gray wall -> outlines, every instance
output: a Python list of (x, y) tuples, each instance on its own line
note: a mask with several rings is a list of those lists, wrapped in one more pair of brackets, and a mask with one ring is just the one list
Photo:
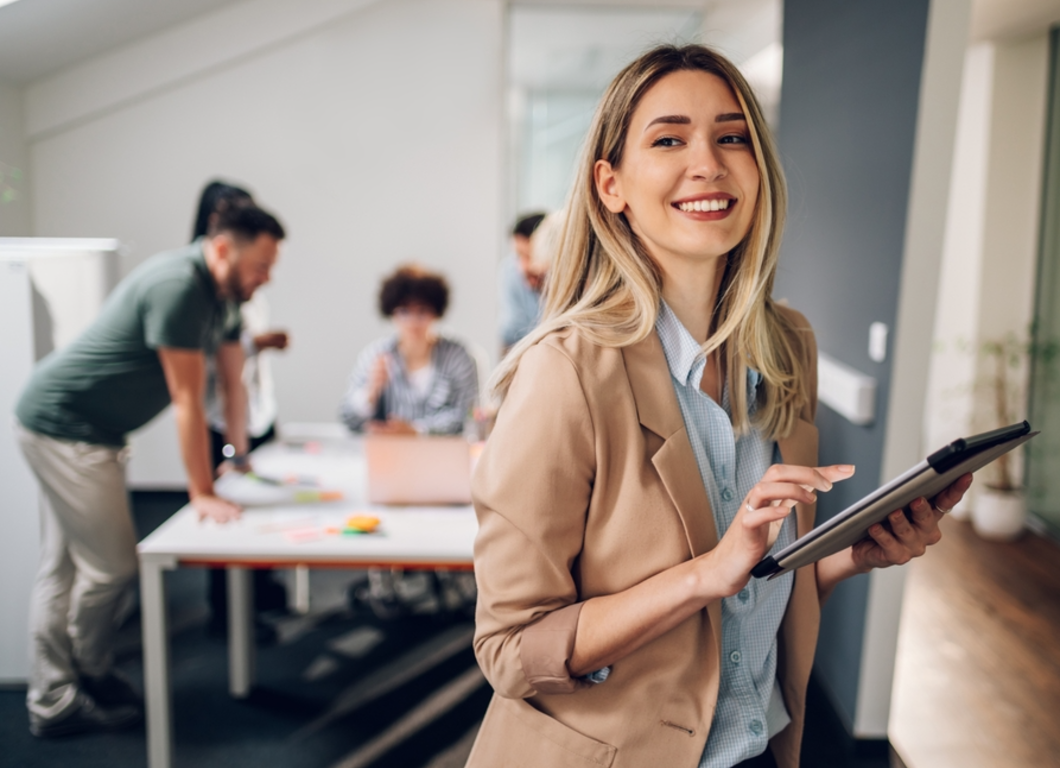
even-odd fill
[[(877, 320), (895, 329), (929, 0), (891, 0), (885, 3), (844, 0), (786, 0), (784, 8), (784, 71), (779, 120), (779, 144), (791, 192), (789, 218), (776, 292), (805, 314), (815, 328), (820, 350), (878, 379), (877, 421), (869, 427), (855, 426), (822, 405), (816, 421), (821, 433), (821, 464), (854, 463), (857, 475), (820, 498), (818, 520), (827, 519), (876, 487), (880, 479), (891, 376), (891, 361), (872, 363), (867, 351), (869, 325)], [(816, 665), (817, 673), (850, 728), (855, 716), (868, 585), (867, 577), (859, 577), (842, 584), (824, 608)]]

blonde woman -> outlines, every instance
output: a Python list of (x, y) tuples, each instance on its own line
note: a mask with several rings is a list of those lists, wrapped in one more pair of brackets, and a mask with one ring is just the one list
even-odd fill
[(783, 546), (813, 527), (815, 496), (853, 473), (851, 466), (817, 467), (815, 342), (803, 316), (774, 302), (771, 295), (786, 194), (775, 150), (753, 93), (733, 65), (707, 48), (665, 46), (645, 54), (616, 77), (598, 107), (571, 193), (559, 248), (551, 268), (542, 323), (513, 349), (495, 374), (496, 393), (503, 398), (495, 428), (475, 475), (474, 496), (480, 526), (475, 553), (479, 595), (474, 649), (495, 692), (468, 766), (665, 766), (669, 767), (798, 766), (807, 682), (813, 659), (821, 602), (841, 579), (918, 556), (939, 539), (939, 511), (954, 506), (971, 482), (967, 475), (934, 499), (895, 513), (862, 544), (770, 582), (749, 579), (750, 569), (774, 546)]

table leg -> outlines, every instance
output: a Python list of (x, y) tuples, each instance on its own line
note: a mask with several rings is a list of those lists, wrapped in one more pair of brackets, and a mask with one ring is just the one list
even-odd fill
[(307, 565), (297, 565), (294, 570), (294, 592), (295, 596), (293, 609), (300, 614), (305, 614), (309, 613), (310, 607), (310, 592), (309, 569)]
[(169, 652), (167, 632), (164, 581), (164, 564), (148, 560), (141, 562), (140, 574), (147, 742), (148, 744), (148, 768), (170, 768), (172, 761), (172, 727), (171, 694), (169, 680)]
[(230, 695), (234, 698), (247, 698), (253, 683), (255, 660), (253, 593), (252, 571), (244, 567), (228, 566), (227, 572), (229, 639), (229, 681)]

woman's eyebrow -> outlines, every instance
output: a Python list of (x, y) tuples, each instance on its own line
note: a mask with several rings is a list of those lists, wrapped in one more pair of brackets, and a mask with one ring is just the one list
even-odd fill
[(691, 118), (683, 115), (665, 115), (656, 118), (649, 122), (646, 129), (656, 124), (691, 124)]
[[(691, 118), (684, 115), (664, 115), (655, 118), (648, 123), (645, 130), (656, 124), (691, 124)], [(716, 123), (739, 121), (746, 121), (745, 115), (741, 112), (735, 112), (733, 113), (724, 113), (718, 114), (715, 118)]]

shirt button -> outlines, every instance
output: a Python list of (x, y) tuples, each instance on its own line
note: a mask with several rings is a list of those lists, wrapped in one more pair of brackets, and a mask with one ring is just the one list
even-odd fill
[(755, 718), (750, 724), (750, 731), (756, 735), (760, 735), (763, 731), (763, 725), (761, 721)]
[(740, 651), (732, 651), (729, 657), (730, 661), (734, 664), (739, 664), (742, 657)]
[(722, 496), (723, 500), (727, 501), (731, 501), (733, 498), (733, 493), (729, 488), (725, 488), (722, 492), (721, 496)]
[(741, 603), (746, 603), (749, 599), (749, 591), (746, 587), (738, 593), (738, 598)]

